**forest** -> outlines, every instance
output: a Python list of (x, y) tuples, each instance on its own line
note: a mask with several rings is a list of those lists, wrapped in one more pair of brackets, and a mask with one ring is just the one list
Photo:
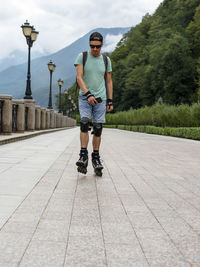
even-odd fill
[(137, 109), (144, 106), (151, 106), (157, 102), (161, 96), (162, 102), (171, 105), (190, 104), (200, 101), (200, 0), (164, 0), (160, 5), (152, 16), (146, 14), (143, 18), (142, 22), (131, 29), (122, 39), (115, 50), (110, 56), (113, 64), (113, 72), (114, 94), (115, 110), (119, 111), (133, 109)]

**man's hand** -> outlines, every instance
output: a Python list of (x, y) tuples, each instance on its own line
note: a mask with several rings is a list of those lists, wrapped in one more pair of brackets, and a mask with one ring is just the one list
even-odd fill
[(96, 99), (93, 95), (91, 95), (87, 98), (89, 103), (93, 106), (94, 106), (98, 103)]
[(113, 106), (112, 99), (107, 99), (107, 112), (111, 112), (113, 110)]

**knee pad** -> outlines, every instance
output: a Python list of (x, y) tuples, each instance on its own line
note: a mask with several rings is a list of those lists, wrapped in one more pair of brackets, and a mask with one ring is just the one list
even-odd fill
[(80, 121), (80, 128), (81, 132), (88, 132), (89, 128), (89, 119), (87, 117), (83, 117)]
[(100, 137), (102, 133), (102, 123), (93, 123), (93, 125), (94, 135)]

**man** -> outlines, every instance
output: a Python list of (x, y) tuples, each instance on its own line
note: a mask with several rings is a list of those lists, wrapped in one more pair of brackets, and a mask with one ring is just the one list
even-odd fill
[(81, 142), (80, 159), (76, 163), (79, 172), (85, 173), (87, 172), (88, 158), (88, 152), (87, 148), (89, 140), (89, 136), (88, 132), (89, 128), (89, 121), (92, 115), (93, 129), (93, 143), (92, 164), (97, 175), (101, 176), (103, 167), (100, 160), (99, 151), (101, 140), (102, 129), (102, 125), (105, 121), (105, 117), (106, 111), (110, 113), (113, 109), (112, 97), (113, 95), (113, 88), (111, 74), (112, 69), (110, 60), (107, 56), (107, 71), (105, 74), (106, 67), (103, 56), (100, 52), (103, 45), (103, 38), (101, 34), (97, 32), (91, 34), (89, 39), (90, 51), (87, 52), (87, 59), (83, 67), (83, 53), (80, 53), (76, 59), (74, 65), (76, 66), (77, 78), (77, 82), (80, 88), (79, 97), (79, 110), (81, 119), (80, 122), (80, 144)]

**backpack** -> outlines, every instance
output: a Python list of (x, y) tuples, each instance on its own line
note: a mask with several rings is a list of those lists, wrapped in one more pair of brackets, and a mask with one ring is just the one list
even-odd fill
[[(104, 76), (106, 88), (107, 90), (106, 79), (107, 75), (106, 75), (107, 73), (108, 59), (106, 55), (104, 54), (102, 54), (105, 66), (105, 72)], [(86, 63), (87, 59), (88, 53), (89, 52), (86, 51), (82, 52), (83, 56), (83, 70), (84, 72), (84, 67)], [(77, 77), (76, 80), (76, 96), (77, 94), (77, 93), (80, 88), (77, 81)]]

